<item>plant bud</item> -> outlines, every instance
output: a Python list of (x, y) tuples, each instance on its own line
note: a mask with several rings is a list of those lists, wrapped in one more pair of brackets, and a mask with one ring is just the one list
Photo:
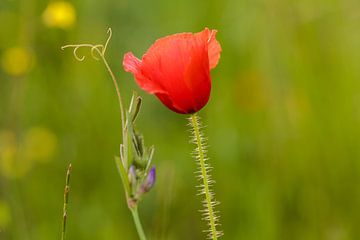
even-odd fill
[(149, 191), (154, 186), (156, 179), (156, 171), (155, 167), (152, 167), (148, 173), (146, 178), (142, 185), (141, 186), (138, 192), (138, 195), (141, 195)]
[(134, 165), (131, 165), (128, 172), (128, 178), (131, 186), (134, 186), (136, 182), (136, 170)]

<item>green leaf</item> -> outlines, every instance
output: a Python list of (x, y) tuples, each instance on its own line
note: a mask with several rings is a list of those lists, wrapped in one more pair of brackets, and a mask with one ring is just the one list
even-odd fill
[(156, 147), (152, 146), (148, 149), (147, 164), (145, 171), (147, 172), (149, 171), (152, 160), (154, 154), (155, 148)]
[(126, 194), (130, 194), (130, 186), (127, 174), (127, 172), (123, 165), (121, 158), (117, 156), (115, 156), (115, 162), (117, 166), (118, 172), (122, 180), (122, 181)]
[(136, 99), (136, 103), (134, 111), (132, 114), (132, 122), (134, 123), (140, 111), (141, 106), (142, 102), (142, 99), (139, 95)]
[(136, 92), (133, 92), (133, 94), (130, 103), (129, 107), (128, 112), (130, 116), (126, 118), (128, 119), (127, 120), (131, 119), (131, 122), (134, 123), (140, 111), (142, 103), (142, 98), (139, 96), (138, 96)]

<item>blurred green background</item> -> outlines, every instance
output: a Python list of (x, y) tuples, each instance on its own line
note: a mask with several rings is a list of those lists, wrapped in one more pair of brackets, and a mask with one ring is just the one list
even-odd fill
[[(140, 57), (157, 38), (173, 33), (188, 31), (197, 32), (206, 27), (218, 29), (218, 37), (223, 49), (219, 65), (212, 71), (213, 87), (210, 102), (200, 113), (207, 127), (213, 176), (216, 180), (215, 191), (220, 204), (223, 239), (236, 240), (275, 240), (320, 239), (337, 240), (360, 239), (360, 2), (356, 0), (225, 0), (221, 1), (115, 0), (104, 1), (82, 0), (63, 2), (39, 0), (0, 0), (0, 240), (37, 240), (60, 239), (65, 171), (69, 163), (73, 163), (67, 239), (137, 239), (130, 213), (126, 206), (122, 186), (113, 160), (121, 140), (119, 111), (114, 87), (102, 63), (92, 60), (87, 49), (79, 50), (88, 57), (82, 64), (74, 60), (71, 50), (61, 51), (60, 46), (71, 43), (104, 43), (107, 28), (112, 27), (114, 33), (107, 52), (108, 59), (119, 80), (127, 104), (133, 90), (138, 90), (131, 75), (124, 72), (121, 65), (123, 53), (131, 50)], [(195, 163), (189, 154), (193, 146), (188, 143), (189, 136), (186, 117), (169, 111), (155, 98), (139, 90), (145, 104), (136, 127), (143, 132), (147, 144), (157, 146), (154, 160), (158, 175), (156, 188), (148, 194), (139, 208), (145, 230), (150, 239), (163, 240), (190, 239), (203, 239), (204, 222), (200, 221), (200, 198), (196, 196)]]

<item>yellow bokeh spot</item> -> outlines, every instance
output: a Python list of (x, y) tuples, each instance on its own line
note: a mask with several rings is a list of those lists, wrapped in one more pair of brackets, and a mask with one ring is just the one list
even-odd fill
[(33, 166), (37, 162), (46, 162), (51, 160), (57, 149), (57, 136), (45, 127), (31, 127), (20, 139), (12, 130), (4, 130), (0, 131), (0, 174), (8, 178), (19, 178), (25, 175)]
[(13, 47), (8, 49), (3, 53), (1, 61), (3, 70), (8, 74), (14, 76), (19, 76), (27, 73), (31, 68), (33, 63), (33, 59), (32, 55), (30, 51), (22, 47)]
[(9, 207), (6, 203), (0, 200), (0, 229), (6, 228), (10, 222), (11, 220), (11, 215)]
[(0, 173), (4, 176), (10, 178), (17, 178), (22, 176), (27, 173), (31, 166), (31, 162), (30, 162), (25, 159), (21, 157), (21, 153), (20, 149), (15, 133), (9, 130), (0, 131)]
[(75, 9), (71, 3), (64, 1), (57, 1), (49, 4), (45, 10), (42, 17), (44, 24), (49, 27), (57, 27), (65, 29), (72, 27), (75, 23), (76, 19), (76, 13)]
[(48, 129), (44, 127), (32, 127), (26, 134), (24, 140), (24, 157), (31, 161), (36, 161), (43, 162), (50, 161), (55, 152), (57, 147), (57, 139), (55, 135)]

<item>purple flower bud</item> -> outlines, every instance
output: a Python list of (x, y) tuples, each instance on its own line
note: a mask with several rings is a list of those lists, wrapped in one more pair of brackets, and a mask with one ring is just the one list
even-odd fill
[(131, 165), (128, 172), (128, 177), (130, 184), (131, 185), (135, 184), (136, 180), (136, 169), (134, 165)]
[(147, 192), (154, 186), (156, 179), (156, 171), (155, 167), (152, 167), (149, 172), (142, 186), (142, 188), (143, 192)]

